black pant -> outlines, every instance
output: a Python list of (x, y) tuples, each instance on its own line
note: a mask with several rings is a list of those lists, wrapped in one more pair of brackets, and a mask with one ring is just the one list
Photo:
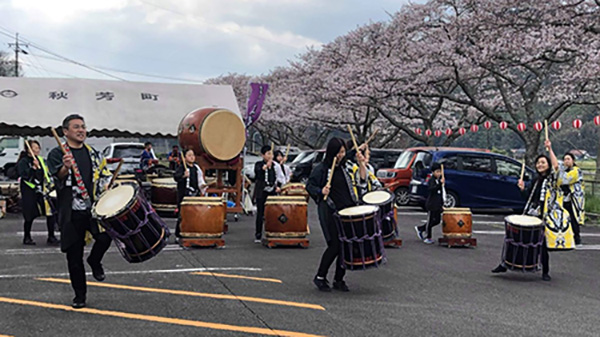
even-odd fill
[(320, 277), (326, 278), (328, 271), (335, 259), (336, 262), (336, 269), (334, 277), (334, 281), (342, 281), (345, 275), (345, 270), (342, 266), (341, 253), (340, 255), (341, 244), (339, 239), (338, 230), (336, 224), (332, 221), (327, 224), (331, 240), (327, 241), (328, 246), (323, 254), (321, 260), (318, 271), (317, 276)]
[(546, 240), (544, 239), (541, 250), (541, 256), (542, 270), (543, 274), (548, 274), (549, 272), (549, 254), (548, 249), (546, 245)]
[[(77, 212), (73, 211), (71, 219), (76, 228), (83, 228), (85, 230), (79, 231), (81, 234), (76, 243), (69, 247), (66, 251), (70, 280), (75, 293), (75, 299), (85, 301), (87, 288), (85, 270), (83, 259), (85, 240), (85, 231), (90, 229), (93, 221), (90, 214), (86, 212)], [(95, 266), (100, 264), (105, 253), (111, 245), (111, 239), (106, 232), (93, 234), (95, 241), (88, 259), (89, 263)], [(90, 231), (93, 233), (96, 231)]]
[(439, 225), (441, 221), (441, 216), (442, 212), (440, 211), (428, 211), (428, 219), (426, 224), (418, 227), (419, 231), (423, 232), (426, 231), (426, 238), (427, 238), (431, 239), (432, 235), (432, 228), (435, 226)]
[[(47, 216), (46, 219), (47, 228), (48, 234), (48, 238), (51, 238), (56, 236), (54, 235), (55, 227), (56, 217), (53, 215), (51, 216)], [(33, 220), (29, 220), (31, 221), (24, 221), (24, 238), (29, 239), (31, 239), (31, 230), (33, 222)]]
[(257, 210), (255, 226), (255, 238), (260, 240), (262, 236), (263, 225), (264, 217), (264, 213), (266, 200), (268, 196), (277, 194), (274, 191), (270, 192), (262, 191), (262, 193), (257, 193)]
[(570, 216), (571, 223), (573, 230), (574, 234), (574, 238), (575, 244), (579, 244), (581, 243), (580, 232), (580, 225), (576, 220), (572, 202), (564, 202), (563, 207), (569, 212)]

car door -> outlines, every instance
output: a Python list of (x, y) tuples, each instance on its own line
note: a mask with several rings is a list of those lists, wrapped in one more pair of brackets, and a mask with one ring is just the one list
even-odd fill
[(490, 199), (489, 182), (492, 177), (493, 169), (492, 157), (481, 154), (462, 154), (459, 156), (460, 162), (460, 169), (454, 173), (457, 192), (461, 206), (469, 207), (482, 208), (489, 207), (492, 202)]
[[(517, 162), (506, 159), (495, 157), (495, 173), (493, 190), (499, 205), (506, 208), (521, 209), (526, 201), (517, 185), (519, 179), (522, 166)], [(525, 174), (524, 180), (529, 180), (529, 174)]]

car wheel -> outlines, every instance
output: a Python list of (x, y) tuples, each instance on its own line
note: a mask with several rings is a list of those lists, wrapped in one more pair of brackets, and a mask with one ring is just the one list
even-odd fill
[(444, 208), (453, 208), (459, 206), (459, 200), (457, 195), (453, 192), (447, 191), (446, 194), (446, 198), (444, 202)]
[(409, 204), (410, 200), (408, 189), (403, 187), (401, 187), (396, 189), (394, 193), (395, 195), (395, 201), (398, 206), (405, 206)]

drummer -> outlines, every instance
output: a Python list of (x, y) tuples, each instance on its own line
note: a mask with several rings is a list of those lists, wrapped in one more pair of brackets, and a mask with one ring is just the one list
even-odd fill
[[(178, 209), (179, 209), (184, 197), (195, 196), (205, 196), (208, 186), (205, 181), (202, 169), (195, 163), (196, 159), (195, 154), (192, 148), (188, 148), (183, 151), (185, 160), (185, 164), (180, 164), (174, 174), (174, 178), (177, 183)], [(180, 238), (180, 227), (181, 217), (178, 217), (175, 233), (176, 237)]]
[[(340, 242), (338, 236), (338, 230), (334, 220), (335, 211), (358, 205), (361, 199), (363, 189), (357, 188), (359, 186), (373, 186), (366, 183), (368, 178), (365, 159), (360, 152), (356, 154), (357, 166), (355, 172), (354, 165), (346, 160), (346, 149), (344, 140), (337, 138), (332, 138), (328, 143), (324, 161), (315, 167), (310, 176), (306, 188), (309, 193), (318, 205), (319, 220), (327, 243), (327, 248), (322, 256), (318, 271), (313, 281), (320, 291), (331, 291), (327, 277), (328, 270), (334, 261), (336, 261), (336, 268), (334, 278), (333, 288), (345, 292), (350, 291), (344, 280), (345, 273), (340, 256)], [(336, 163), (331, 182), (331, 186), (327, 186), (328, 176), (335, 157)]]
[[(543, 154), (538, 156), (535, 161), (536, 170), (538, 175), (526, 193), (529, 197), (526, 205), (524, 214), (537, 217), (543, 221), (546, 227), (546, 231), (554, 227), (566, 227), (570, 226), (570, 220), (569, 213), (563, 209), (563, 193), (558, 182), (560, 174), (558, 161), (552, 149), (550, 140), (545, 140), (545, 146), (549, 152), (549, 157)], [(541, 249), (542, 279), (545, 281), (550, 281), (549, 268), (548, 242), (545, 235), (543, 240)], [(492, 270), (492, 273), (499, 273), (508, 271), (506, 266), (503, 262)], [(544, 212), (554, 209), (559, 209), (563, 211), (554, 213), (559, 215), (560, 219), (553, 219)], [(525, 186), (523, 180), (518, 180), (518, 186), (522, 193), (525, 192)], [(558, 223), (550, 223), (555, 221)]]
[[(91, 209), (93, 203), (107, 187), (112, 175), (106, 167), (106, 161), (100, 152), (85, 143), (87, 136), (86, 126), (83, 117), (76, 114), (68, 115), (63, 121), (62, 128), (65, 136), (68, 153), (64, 155), (60, 147), (56, 147), (49, 153), (48, 160), (49, 171), (55, 178), (58, 200), (58, 217), (61, 233), (61, 250), (66, 253), (69, 275), (75, 294), (72, 305), (76, 309), (85, 307), (87, 291), (85, 269), (83, 261), (84, 248), (90, 232), (95, 241), (87, 261), (92, 270), (93, 277), (99, 281), (103, 281), (105, 276), (101, 261), (105, 253), (110, 246), (111, 240), (108, 235), (91, 216)], [(74, 173), (75, 167), (80, 171), (80, 177), (76, 177)]]
[[(360, 152), (364, 157), (367, 170), (368, 174), (368, 178), (363, 184), (358, 186), (361, 190), (361, 195), (367, 192), (383, 188), (383, 186), (375, 175), (373, 166), (369, 163), (370, 157), (370, 150), (367, 144), (363, 144), (358, 147)], [(346, 156), (346, 161), (351, 162), (356, 156), (356, 150), (353, 148), (354, 144), (352, 140), (348, 140), (346, 143), (346, 148), (350, 150), (348, 150)], [(352, 163), (352, 170), (354, 173), (356, 181), (358, 179), (359, 165)]]
[(282, 186), (289, 183), (292, 177), (292, 172), (289, 166), (285, 164), (287, 162), (287, 158), (279, 149), (274, 152), (275, 159), (277, 163), (279, 168), (277, 171), (277, 180), (281, 187)]
[(17, 169), (20, 179), (21, 201), (24, 219), (24, 234), (23, 245), (36, 245), (31, 236), (31, 230), (34, 219), (39, 216), (46, 216), (46, 221), (48, 233), (47, 245), (58, 245), (59, 241), (54, 234), (55, 229), (56, 217), (51, 207), (49, 193), (52, 188), (52, 180), (49, 174), (47, 166), (44, 161), (43, 157), (39, 156), (40, 150), (40, 144), (34, 140), (30, 140), (29, 143), (34, 156), (28, 151), (22, 151), (17, 162)]

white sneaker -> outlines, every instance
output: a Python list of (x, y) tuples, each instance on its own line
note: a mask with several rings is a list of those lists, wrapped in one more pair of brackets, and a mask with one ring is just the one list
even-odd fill
[(430, 245), (435, 243), (435, 241), (429, 238), (427, 238), (423, 240), (424, 243)]
[(260, 244), (261, 242), (261, 240), (260, 239), (256, 239), (255, 238), (254, 243)]

